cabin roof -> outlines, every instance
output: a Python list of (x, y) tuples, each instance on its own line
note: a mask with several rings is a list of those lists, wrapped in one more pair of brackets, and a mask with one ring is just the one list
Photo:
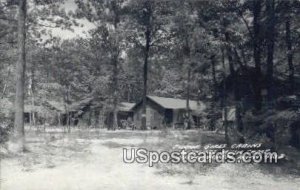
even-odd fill
[[(154, 96), (147, 96), (147, 97), (161, 106), (166, 109), (186, 109), (186, 100), (184, 99), (173, 98), (169, 98)], [(189, 102), (191, 111), (192, 110), (203, 111), (206, 107), (200, 100), (198, 104), (198, 102), (193, 100), (190, 100)]]
[(132, 110), (132, 109), (135, 105), (135, 103), (123, 102), (121, 102), (119, 106), (119, 110), (122, 111), (127, 111), (128, 112)]
[(36, 106), (25, 104), (24, 107), (24, 112), (28, 112), (26, 113), (33, 112), (41, 112), (39, 113), (44, 112), (44, 108), (41, 106), (34, 105)]
[[(68, 111), (71, 112), (76, 112), (81, 110), (87, 106), (89, 106), (93, 100), (93, 98), (91, 97), (87, 97), (83, 99), (75, 102), (72, 104), (68, 105)], [(55, 110), (62, 113), (67, 113), (66, 108), (63, 102), (59, 101), (49, 100), (45, 102), (45, 105), (48, 107), (50, 107), (50, 109)]]
[(51, 107), (50, 108), (60, 112), (65, 112), (65, 108), (62, 102), (55, 101), (51, 101), (51, 99), (49, 102), (49, 100), (45, 102), (47, 106)]
[(72, 103), (74, 104), (69, 105), (69, 111), (77, 111), (81, 110), (87, 106), (91, 105), (92, 100), (93, 102), (93, 97), (87, 97), (79, 101)]

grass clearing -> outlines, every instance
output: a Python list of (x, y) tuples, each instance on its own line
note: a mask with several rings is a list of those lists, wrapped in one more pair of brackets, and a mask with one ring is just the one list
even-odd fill
[(126, 164), (122, 162), (122, 151), (123, 147), (135, 147), (146, 148), (149, 150), (163, 151), (172, 151), (176, 145), (199, 145), (218, 142), (223, 144), (223, 136), (209, 132), (193, 130), (187, 131), (176, 131), (172, 130), (158, 131), (116, 131), (96, 130), (92, 131), (86, 130), (75, 130), (70, 134), (66, 134), (59, 131), (55, 131), (43, 133), (27, 132), (27, 146), (28, 152), (21, 154), (2, 157), (1, 164), (1, 190), (17, 190), (21, 189), (28, 190), (34, 190), (95, 189), (139, 189), (143, 187), (146, 189), (217, 189), (270, 189), (274, 190), (278, 189), (297, 190), (300, 183), (299, 176), (286, 174), (282, 175), (275, 172), (278, 166), (274, 165), (268, 165), (268, 170), (261, 169), (261, 165), (255, 164), (165, 164), (159, 163), (150, 168), (145, 164)]

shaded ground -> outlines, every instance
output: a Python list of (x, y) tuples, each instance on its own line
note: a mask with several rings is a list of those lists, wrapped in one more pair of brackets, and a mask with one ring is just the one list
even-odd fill
[(1, 165), (1, 190), (87, 190), (110, 189), (186, 189), (229, 190), (251, 189), (262, 190), (266, 189), (279, 190), (298, 190), (300, 185), (300, 177), (283, 174), (281, 168), (274, 166), (270, 166), (270, 172), (265, 170), (261, 170), (259, 165), (250, 164), (246, 165), (239, 164), (205, 165), (196, 164), (196, 165), (183, 164), (179, 165), (161, 164), (151, 168), (143, 164), (125, 164), (122, 160), (122, 147), (146, 147), (152, 150), (168, 150), (175, 145), (197, 145), (205, 143), (221, 143), (224, 137), (207, 132), (191, 131), (123, 131), (109, 132), (105, 130), (79, 131), (75, 131), (68, 135), (63, 133), (53, 130), (46, 133), (38, 134), (31, 132), (27, 135), (27, 142), (28, 152), (21, 155), (10, 155), (2, 156)]

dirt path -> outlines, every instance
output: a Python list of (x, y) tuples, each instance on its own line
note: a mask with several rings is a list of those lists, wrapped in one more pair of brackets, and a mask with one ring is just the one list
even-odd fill
[[(125, 139), (115, 138), (107, 140), (88, 140), (88, 144), (85, 148), (84, 152), (81, 156), (69, 154), (65, 152), (65, 156), (69, 157), (68, 162), (62, 159), (52, 160), (54, 164), (52, 167), (48, 163), (48, 167), (38, 163), (32, 170), (24, 171), (24, 161), (23, 168), (19, 159), (4, 159), (1, 163), (1, 190), (98, 190), (107, 189), (111, 190), (124, 189), (136, 190), (145, 189), (153, 189), (157, 190), (162, 189), (178, 189), (229, 190), (251, 189), (260, 190), (270, 189), (271, 190), (299, 190), (300, 179), (290, 178), (276, 178), (270, 175), (266, 175), (256, 171), (251, 166), (247, 167), (243, 167), (239, 165), (234, 165), (224, 164), (208, 172), (204, 175), (174, 175), (170, 176), (157, 174), (158, 168), (150, 168), (145, 165), (139, 164), (124, 164), (122, 161), (122, 148), (107, 146), (109, 143), (132, 144), (138, 144), (144, 141), (140, 138)], [(86, 140), (77, 139), (78, 147), (82, 141), (86, 143)], [(38, 160), (48, 159), (42, 158), (37, 154)]]

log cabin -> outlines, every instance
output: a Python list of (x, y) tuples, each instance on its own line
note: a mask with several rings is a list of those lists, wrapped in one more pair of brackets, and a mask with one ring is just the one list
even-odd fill
[[(147, 128), (156, 129), (160, 129), (164, 127), (177, 128), (183, 127), (184, 123), (184, 119), (187, 112), (186, 99), (170, 98), (154, 96), (147, 96), (146, 107), (146, 122)], [(203, 113), (206, 108), (205, 104), (203, 102), (199, 101), (190, 100), (189, 103), (190, 111), (193, 121), (194, 127), (199, 127), (201, 122), (201, 118)], [(138, 102), (132, 109), (134, 116), (134, 123), (136, 128), (140, 128), (141, 124), (142, 112), (142, 101)]]

